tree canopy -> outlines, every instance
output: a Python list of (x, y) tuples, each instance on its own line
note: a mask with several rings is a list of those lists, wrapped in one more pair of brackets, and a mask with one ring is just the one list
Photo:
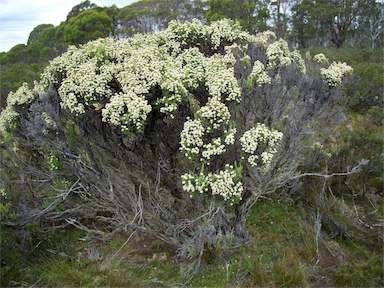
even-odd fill
[(251, 33), (263, 31), (267, 29), (267, 25), (266, 21), (270, 18), (269, 11), (266, 5), (265, 5), (259, 0), (227, 0), (223, 1), (213, 0), (209, 0), (208, 3), (208, 9), (205, 14), (208, 21), (216, 21), (224, 18), (228, 18), (234, 20), (238, 20), (244, 29)]
[(27, 45), (29, 45), (33, 42), (37, 41), (39, 37), (40, 34), (45, 30), (49, 28), (53, 28), (54, 26), (51, 24), (41, 24), (37, 26), (36, 26), (32, 32), (30, 34), (27, 43)]
[(112, 30), (112, 19), (104, 12), (99, 12), (92, 10), (85, 10), (75, 17), (70, 19), (64, 30), (64, 40), (69, 44), (78, 44), (86, 42), (90, 40), (94, 40), (101, 37), (107, 37)]
[(359, 18), (363, 18), (366, 13), (376, 5), (376, 0), (358, 0), (328, 1), (322, 0), (314, 1), (304, 0), (300, 3), (298, 3), (293, 6), (293, 25), (302, 46), (306, 45), (304, 39), (314, 39), (315, 36), (321, 39), (327, 39), (333, 43), (338, 48), (342, 47), (345, 41), (353, 36), (358, 30), (358, 24)]
[(86, 10), (90, 10), (98, 6), (88, 0), (84, 0), (86, 1), (82, 1), (80, 4), (74, 6), (71, 10), (67, 15), (67, 17), (66, 22), (68, 23), (70, 19), (75, 17), (79, 15), (82, 12)]
[(24, 44), (18, 44), (11, 48), (6, 54), (1, 57), (1, 60), (2, 64), (9, 63), (13, 63), (11, 64), (26, 62), (26, 58), (27, 54), (26, 49), (27, 51), (27, 46)]

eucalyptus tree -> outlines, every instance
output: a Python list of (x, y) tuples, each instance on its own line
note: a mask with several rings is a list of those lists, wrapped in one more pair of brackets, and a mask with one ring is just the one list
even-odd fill
[(278, 38), (282, 38), (285, 39), (288, 35), (290, 31), (291, 11), (294, 4), (296, 4), (296, 0), (277, 0), (270, 2), (269, 7), (272, 23), (272, 28)]
[(326, 39), (333, 43), (338, 48), (342, 47), (345, 41), (353, 37), (354, 33), (357, 33), (359, 19), (365, 15), (374, 4), (376, 0), (318, 0), (314, 1), (304, 0), (292, 7), (293, 15), (293, 25), (302, 46), (306, 45), (302, 41), (307, 38), (312, 39), (318, 37)]
[(206, 17), (209, 22), (216, 21), (221, 19), (226, 18), (239, 21), (243, 28), (249, 32), (254, 34), (262, 31), (267, 30), (267, 21), (270, 17), (270, 12), (267, 5), (264, 5), (262, 1), (258, 0), (226, 0), (222, 1), (210, 0), (207, 2), (208, 8), (206, 12)]
[(18, 44), (13, 47), (5, 54), (1, 57), (1, 64), (5, 64), (9, 63), (10, 64), (14, 64), (19, 63), (26, 62), (27, 52), (27, 45), (23, 44)]
[(74, 44), (81, 44), (102, 37), (107, 37), (112, 30), (112, 19), (104, 12), (98, 12), (94, 10), (85, 10), (77, 16), (70, 19), (64, 28), (64, 39), (69, 45)]
[(49, 28), (55, 27), (51, 24), (40, 24), (33, 29), (29, 35), (28, 42), (27, 40), (27, 45), (29, 45), (33, 42), (38, 41), (39, 37), (40, 34), (45, 30)]
[(73, 7), (72, 7), (71, 11), (67, 14), (66, 23), (69, 23), (69, 20), (77, 16), (82, 12), (88, 10), (98, 7), (97, 5), (93, 3), (88, 0), (85, 0), (78, 4)]
[(383, 1), (380, 3), (373, 0), (368, 8), (367, 6), (365, 14), (359, 17), (359, 32), (357, 36), (362, 43), (368, 39), (370, 43), (370, 47), (372, 50), (376, 47), (377, 43), (382, 47), (382, 41), (376, 41), (379, 39), (383, 40), (384, 28), (384, 5)]
[(183, 23), (186, 21), (192, 21), (193, 19), (197, 19), (201, 21), (205, 20), (204, 16), (204, 12), (205, 2), (201, 0), (164, 0), (162, 1), (154, 1), (159, 3), (156, 13), (156, 17), (158, 17), (160, 21), (160, 29), (162, 30), (166, 29), (170, 21), (177, 20)]
[(120, 9), (116, 17), (116, 23), (117, 27), (115, 35), (118, 38), (130, 37), (136, 33), (151, 33), (166, 29), (171, 20), (177, 20), (181, 22), (190, 21), (194, 19), (204, 20), (204, 13), (203, 9), (205, 6), (204, 1), (200, 0), (141, 0)]

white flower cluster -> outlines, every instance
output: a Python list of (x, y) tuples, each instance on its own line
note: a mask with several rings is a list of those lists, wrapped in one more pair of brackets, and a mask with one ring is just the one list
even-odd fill
[(208, 39), (209, 37), (206, 27), (202, 23), (196, 19), (193, 19), (192, 23), (187, 21), (183, 25), (178, 21), (170, 21), (168, 25), (168, 29), (161, 31), (157, 34), (157, 39), (158, 43), (165, 46), (172, 55), (176, 56), (180, 53), (182, 49), (181, 45), (185, 46), (189, 43), (194, 42), (199, 42), (203, 39)]
[(37, 95), (41, 95), (45, 93), (45, 90), (43, 85), (35, 80), (34, 83), (33, 92)]
[[(210, 160), (212, 156), (217, 155), (219, 155), (225, 152), (225, 146), (222, 142), (221, 137), (212, 139), (212, 142), (207, 144), (204, 144), (202, 154), (201, 162), (202, 161), (206, 160), (204, 159)], [(210, 163), (208, 162), (207, 164), (209, 165)]]
[(214, 47), (214, 50), (218, 48), (222, 41), (226, 41), (231, 42), (238, 39), (247, 42), (254, 42), (255, 40), (254, 36), (242, 31), (241, 27), (238, 21), (234, 23), (225, 19), (219, 21), (213, 22), (209, 27), (210, 32), (211, 36), (211, 41)]
[(231, 205), (240, 201), (243, 190), (243, 186), (241, 182), (236, 180), (238, 177), (236, 172), (232, 165), (226, 164), (225, 170), (221, 171), (217, 174), (212, 174), (211, 179), (210, 185), (212, 190), (212, 194), (215, 195), (217, 194), (222, 196), (226, 202), (229, 200)]
[(337, 86), (341, 84), (343, 78), (347, 75), (351, 75), (353, 72), (353, 68), (349, 66), (344, 62), (345, 63), (337, 62), (333, 62), (327, 69), (323, 68), (320, 70), (325, 82), (330, 86)]
[[(278, 150), (271, 148), (273, 149), (268, 150), (261, 153), (261, 163), (263, 164), (263, 168), (265, 172), (266, 171), (269, 170), (270, 166), (270, 165), (272, 162), (272, 160), (277, 151)], [(257, 164), (253, 165), (250, 162), (251, 166), (255, 166)]]
[(132, 125), (139, 131), (142, 127), (147, 117), (147, 115), (152, 109), (151, 105), (149, 105), (147, 100), (143, 96), (135, 94), (134, 92), (130, 92), (126, 93), (122, 93), (116, 94), (111, 97), (110, 101), (102, 111), (103, 121), (107, 122), (113, 125), (121, 125), (122, 131), (126, 133), (130, 133)]
[(209, 187), (210, 179), (211, 175), (206, 175), (202, 172), (201, 172), (197, 175), (196, 175), (189, 173), (184, 174), (181, 176), (182, 180), (183, 189), (187, 192), (189, 193), (191, 198), (197, 194), (201, 194), (206, 193)]
[(7, 99), (7, 105), (5, 109), (1, 112), (0, 117), (0, 133), (5, 133), (9, 128), (12, 123), (19, 117), (19, 113), (15, 109), (16, 106), (21, 106), (32, 103), (36, 98), (37, 94), (33, 91), (29, 89), (28, 84), (24, 82), (21, 87), (20, 86), (16, 92), (9, 92)]
[(290, 66), (293, 62), (297, 63), (302, 73), (305, 73), (306, 71), (305, 63), (300, 54), (297, 50), (291, 52), (286, 41), (280, 38), (279, 40), (269, 45), (266, 49), (266, 53), (269, 61), (267, 67), (269, 69), (274, 69), (282, 67), (286, 67)]
[(240, 62), (244, 68), (246, 68), (250, 66), (251, 64), (251, 60), (250, 56), (245, 54), (243, 58), (240, 59)]
[(0, 191), (0, 195), (6, 199), (7, 199), (7, 194), (5, 188), (6, 187), (2, 187)]
[(268, 58), (269, 62), (268, 63), (268, 67), (269, 69), (273, 69), (281, 67), (286, 67), (290, 65), (292, 61), (291, 60), (290, 53), (287, 42), (283, 39), (279, 39), (279, 41), (277, 41), (269, 45), (266, 50), (266, 54)]
[(313, 150), (320, 150), (324, 148), (323, 144), (322, 144), (319, 142), (314, 142), (311, 147)]
[(8, 130), (11, 124), (15, 121), (16, 121), (19, 116), (19, 113), (15, 111), (14, 106), (8, 106), (1, 112), (0, 117), (0, 133), (3, 134)]
[(267, 49), (267, 48), (271, 42), (272, 41), (277, 39), (276, 35), (271, 31), (263, 31), (265, 32), (258, 33), (256, 36), (256, 42), (257, 44), (265, 49)]
[(274, 146), (282, 139), (283, 133), (276, 130), (271, 129), (265, 125), (258, 123), (257, 125), (244, 133), (240, 139), (244, 152), (248, 153), (252, 153), (256, 151), (259, 145)]
[(112, 94), (112, 92), (107, 85), (112, 79), (113, 75), (112, 69), (116, 66), (105, 64), (98, 68), (97, 59), (91, 59), (91, 60), (76, 67), (72, 67), (67, 72), (67, 78), (62, 84), (59, 90), (59, 94), (63, 101), (63, 107), (67, 108), (66, 101), (67, 103), (66, 95), (71, 93), (80, 95), (84, 101), (86, 106), (89, 106), (96, 101), (103, 97), (109, 98)]
[(191, 160), (194, 155), (198, 155), (200, 151), (200, 147), (204, 145), (202, 138), (205, 132), (204, 126), (202, 124), (200, 119), (192, 120), (188, 118), (184, 125), (183, 131), (181, 133), (180, 150), (184, 152), (186, 157)]
[(11, 91), (8, 95), (7, 100), (7, 105), (10, 106), (21, 106), (25, 104), (29, 104), (34, 101), (36, 97), (35, 96), (33, 92), (29, 89), (28, 84), (24, 82), (21, 87), (19, 87), (17, 91), (15, 93)]
[[(241, 90), (237, 80), (234, 75), (234, 70), (233, 66), (236, 61), (232, 53), (223, 56), (216, 54), (209, 58), (205, 66), (205, 70), (206, 86), (210, 95), (216, 97), (220, 97), (223, 95), (227, 95), (226, 101), (232, 101), (241, 102)], [(233, 67), (226, 67), (231, 66)]]
[(254, 79), (259, 87), (260, 87), (266, 84), (270, 84), (271, 80), (271, 78), (266, 74), (264, 64), (257, 60), (254, 64), (253, 69), (251, 73), (248, 77), (254, 81)]
[(144, 95), (148, 93), (154, 85), (161, 84), (164, 75), (168, 74), (167, 68), (172, 68), (175, 63), (170, 63), (167, 66), (165, 60), (166, 55), (161, 55), (159, 50), (154, 44), (143, 47), (128, 47), (125, 49), (130, 49), (130, 57), (125, 58), (122, 64), (122, 72), (117, 74), (116, 78), (124, 91), (127, 94), (130, 90), (136, 94), (142, 94)]
[(235, 127), (231, 127), (228, 131), (225, 131), (224, 141), (225, 145), (230, 146), (228, 145), (233, 145), (235, 142), (235, 135), (237, 131)]
[(196, 117), (201, 119), (203, 124), (206, 129), (207, 133), (210, 133), (214, 131), (219, 129), (222, 124), (228, 124), (230, 119), (231, 115), (227, 106), (223, 103), (222, 103), (218, 97), (212, 97), (208, 99), (207, 104), (198, 111)]
[(305, 62), (300, 53), (295, 48), (295, 50), (291, 52), (291, 57), (297, 64), (303, 74), (307, 73), (306, 72), (306, 69)]
[(58, 171), (60, 168), (60, 162), (58, 158), (54, 155), (51, 155), (47, 157), (48, 162), (50, 171)]
[(313, 59), (315, 59), (313, 60), (319, 63), (319, 64), (326, 65), (328, 64), (328, 59), (326, 57), (323, 53), (318, 53), (320, 54), (316, 54)]
[(41, 117), (45, 123), (45, 127), (43, 131), (44, 134), (46, 134), (50, 131), (48, 130), (55, 130), (57, 129), (57, 125), (55, 121), (45, 112), (43, 112), (41, 116)]
[(189, 193), (190, 193), (191, 198), (200, 194), (207, 193), (211, 187), (212, 195), (219, 195), (223, 197), (225, 201), (228, 201), (230, 205), (237, 203), (242, 199), (241, 197), (243, 190), (243, 186), (239, 179), (238, 171), (236, 171), (232, 165), (226, 164), (224, 171), (219, 171), (219, 173), (210, 173), (206, 176), (203, 172), (203, 166), (201, 172), (196, 175), (192, 173), (187, 173), (182, 175), (182, 179), (183, 189)]
[(231, 45), (223, 47), (227, 54), (234, 54), (234, 55), (238, 53), (243, 53), (247, 51), (248, 49), (248, 44), (244, 44), (239, 45), (238, 43), (234, 43)]
[[(210, 160), (212, 156), (220, 155), (226, 151), (225, 147), (233, 144), (235, 140), (234, 136), (236, 132), (235, 128), (228, 129), (231, 115), (227, 106), (223, 103), (222, 103), (218, 97), (212, 97), (208, 99), (208, 103), (195, 113), (196, 120), (192, 120), (188, 119), (184, 124), (184, 128), (181, 134), (180, 149), (190, 160), (201, 153), (200, 161), (202, 161), (210, 165), (209, 159)], [(203, 138), (204, 136), (217, 131), (223, 132), (223, 137), (211, 138), (211, 143), (204, 143)]]
[(183, 72), (183, 83), (185, 87), (197, 88), (200, 82), (201, 84), (205, 77), (205, 69), (206, 63), (205, 65), (206, 60), (204, 55), (200, 52), (198, 48), (194, 47), (189, 49), (184, 50), (177, 58), (177, 63), (184, 63), (183, 68), (182, 66)]
[(248, 161), (251, 166), (257, 166), (260, 161), (266, 171), (268, 169), (273, 157), (277, 151), (276, 148), (283, 136), (283, 133), (273, 129), (271, 129), (263, 124), (258, 123), (256, 126), (245, 132), (243, 136), (240, 139), (243, 151), (248, 154), (252, 154), (248, 157)]
[(75, 46), (69, 46), (66, 53), (63, 54), (59, 57), (57, 57), (51, 61), (49, 65), (45, 69), (43, 75), (42, 73), (41, 82), (46, 89), (50, 83), (58, 83), (58, 79), (61, 77), (66, 77), (67, 71), (78, 68), (82, 64), (87, 62), (91, 59), (95, 59), (98, 63), (102, 63), (106, 59), (108, 55), (105, 54), (108, 49), (105, 48), (113, 44), (115, 40), (107, 38), (109, 39), (100, 39), (83, 45), (78, 48)]
[(160, 36), (158, 42), (163, 43), (174, 53), (176, 54), (180, 52), (182, 47), (184, 47), (188, 44), (195, 44), (208, 41), (213, 45), (213, 49), (217, 49), (222, 43), (238, 41), (246, 43), (250, 43), (255, 42), (255, 37), (246, 32), (243, 31), (238, 23), (232, 21), (227, 19), (223, 19), (213, 23), (209, 26), (204, 26), (201, 22), (194, 18), (191, 23), (187, 21), (182, 24), (177, 21), (171, 21), (168, 26), (167, 30), (159, 32), (158, 35)]

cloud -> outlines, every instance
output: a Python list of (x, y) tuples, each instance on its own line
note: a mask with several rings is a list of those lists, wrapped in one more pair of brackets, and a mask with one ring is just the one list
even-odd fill
[[(41, 24), (52, 24), (57, 27), (61, 22), (66, 20), (67, 15), (75, 5), (79, 4), (82, 0), (6, 0), (0, 0), (0, 52), (7, 52), (13, 47), (18, 44), (26, 44), (30, 33), (35, 27)], [(115, 5), (120, 8), (135, 2), (134, 0), (97, 0), (91, 2), (96, 4), (101, 7)]]

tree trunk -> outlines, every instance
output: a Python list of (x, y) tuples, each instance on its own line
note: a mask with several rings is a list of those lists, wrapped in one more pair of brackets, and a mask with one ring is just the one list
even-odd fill
[(251, 207), (251, 205), (255, 199), (255, 198), (252, 194), (248, 199), (241, 204), (239, 204), (236, 208), (236, 216), (234, 224), (234, 231), (235, 235), (238, 239), (242, 239), (244, 240), (248, 238), (248, 233), (245, 226), (247, 217), (248, 217), (249, 211)]

